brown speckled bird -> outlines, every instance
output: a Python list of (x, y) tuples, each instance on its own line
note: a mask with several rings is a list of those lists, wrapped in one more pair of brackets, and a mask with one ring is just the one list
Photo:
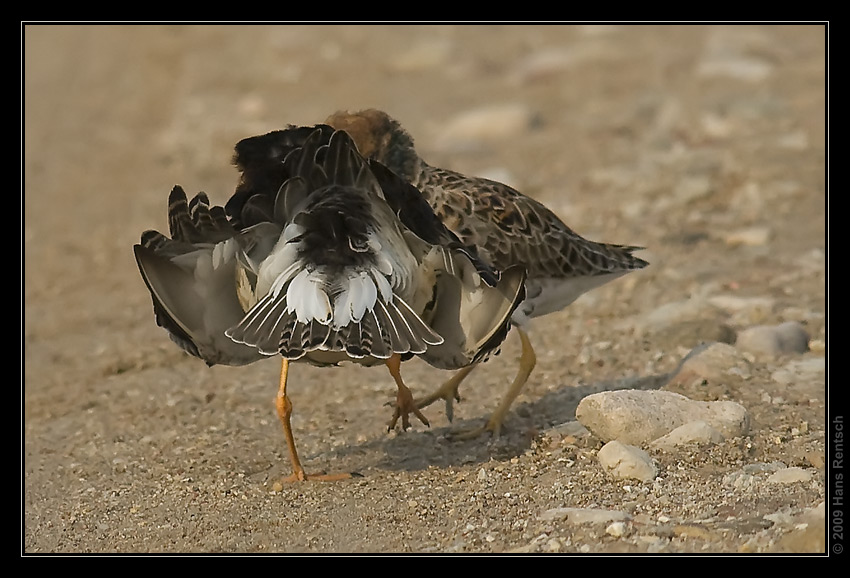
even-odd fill
[[(502, 183), (428, 165), (416, 152), (413, 139), (398, 122), (382, 111), (371, 109), (353, 113), (337, 112), (325, 121), (328, 126), (349, 132), (363, 155), (378, 161), (416, 187), (445, 225), (465, 244), (476, 248), (479, 256), (497, 270), (520, 265), (527, 271), (526, 298), (513, 314), (512, 319), (522, 343), (519, 371), (503, 400), (483, 428), (468, 433), (469, 437), (487, 431), (497, 436), (506, 413), (526, 382), (536, 363), (536, 357), (525, 327), (529, 320), (563, 309), (584, 293), (649, 264), (633, 254), (639, 247), (600, 243), (585, 239), (571, 229), (543, 204)], [(445, 399), (447, 414), (451, 420), (453, 399), (458, 399), (458, 386), (477, 364), (473, 363), (457, 373), (433, 394), (416, 401), (420, 409), (439, 399)]]
[(211, 205), (203, 192), (188, 201), (183, 189), (175, 186), (169, 197), (168, 213), (171, 238), (155, 231), (146, 231), (134, 249), (138, 267), (152, 297), (156, 320), (182, 349), (210, 364), (242, 365), (280, 354), (282, 362), (276, 406), (285, 434), (293, 472), (288, 481), (341, 479), (351, 474), (306, 474), (298, 456), (290, 423), (292, 405), (286, 390), (290, 361), (305, 361), (322, 366), (350, 361), (365, 365), (386, 364), (399, 389), (391, 429), (399, 418), (406, 429), (410, 412), (427, 424), (401, 377), (400, 362), (416, 355), (438, 368), (457, 369), (479, 362), (499, 346), (509, 332), (511, 315), (524, 296), (524, 271), (520, 266), (495, 272), (440, 222), (418, 190), (375, 161), (362, 158), (346, 132), (323, 128), (287, 131), (243, 140), (236, 147), (235, 161), (243, 177), (225, 209)]

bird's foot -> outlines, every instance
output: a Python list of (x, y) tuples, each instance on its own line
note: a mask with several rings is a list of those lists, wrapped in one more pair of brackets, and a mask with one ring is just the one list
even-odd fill
[(413, 399), (412, 393), (406, 387), (399, 390), (392, 419), (388, 425), (388, 431), (394, 429), (400, 417), (401, 421), (402, 430), (407, 430), (410, 426), (409, 416), (412, 412), (424, 425), (430, 427), (430, 423), (421, 411)]
[(449, 381), (432, 393), (422, 398), (415, 401), (415, 405), (417, 409), (422, 409), (441, 399), (445, 401), (445, 410), (447, 418), (450, 422), (453, 420), (453, 404), (455, 401), (460, 402), (461, 398), (458, 392), (458, 387), (459, 383), (453, 383)]

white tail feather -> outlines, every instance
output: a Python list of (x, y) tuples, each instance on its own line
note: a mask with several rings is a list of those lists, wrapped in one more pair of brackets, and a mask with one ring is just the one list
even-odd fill
[(298, 321), (302, 323), (308, 323), (314, 319), (323, 324), (330, 323), (332, 312), (329, 297), (323, 288), (324, 278), (316, 271), (311, 272), (304, 269), (293, 278), (288, 287), (286, 295), (287, 307), (287, 313), (295, 312)]

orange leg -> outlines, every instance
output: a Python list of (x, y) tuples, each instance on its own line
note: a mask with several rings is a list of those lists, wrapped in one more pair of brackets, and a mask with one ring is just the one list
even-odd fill
[(288, 448), (293, 471), (291, 475), (284, 478), (283, 482), (290, 482), (310, 480), (333, 481), (350, 478), (351, 474), (344, 473), (332, 474), (306, 474), (298, 457), (291, 426), (290, 419), (292, 412), (292, 405), (286, 393), (286, 388), (289, 363), (289, 359), (283, 358), (281, 369), (279, 389), (275, 402), (277, 411), (282, 424)]
[(394, 428), (400, 416), (402, 420), (402, 429), (405, 430), (410, 427), (409, 414), (412, 413), (426, 426), (430, 426), (429, 422), (419, 410), (414, 401), (410, 389), (404, 384), (400, 374), (401, 357), (396, 352), (385, 362), (398, 388), (398, 392), (396, 406), (393, 417), (388, 427), (388, 431)]
[(499, 437), (503, 421), (513, 402), (517, 398), (536, 364), (536, 355), (526, 332), (522, 328), (516, 327), (521, 340), (522, 350), (520, 361), (520, 368), (508, 391), (495, 411), (484, 426), (468, 431), (455, 433), (451, 436), (457, 439), (471, 439), (489, 431), (493, 438)]

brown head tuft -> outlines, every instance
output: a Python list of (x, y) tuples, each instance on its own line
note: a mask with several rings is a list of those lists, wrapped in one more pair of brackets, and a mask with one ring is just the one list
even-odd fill
[(400, 123), (381, 110), (373, 109), (366, 109), (357, 112), (339, 111), (328, 117), (325, 123), (338, 130), (344, 130), (351, 136), (361, 154), (365, 157), (373, 159), (383, 164), (399, 175), (409, 180), (419, 168), (419, 159), (413, 147), (413, 139), (403, 128)]

